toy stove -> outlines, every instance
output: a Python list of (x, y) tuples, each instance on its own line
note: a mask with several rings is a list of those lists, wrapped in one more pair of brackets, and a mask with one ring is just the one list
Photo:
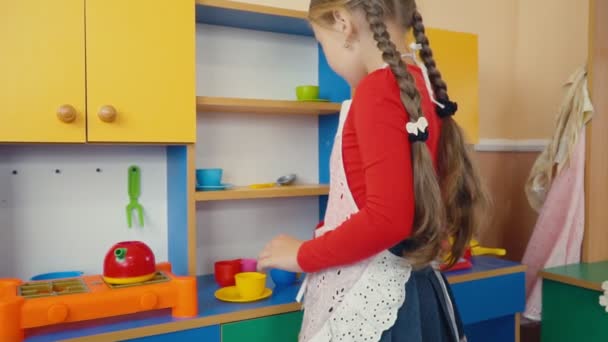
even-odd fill
[(3, 341), (22, 341), (25, 329), (71, 322), (75, 322), (161, 309), (171, 308), (173, 317), (196, 317), (198, 308), (196, 277), (179, 277), (172, 274), (170, 263), (156, 265), (156, 272), (153, 278), (139, 283), (125, 284), (107, 284), (101, 275), (87, 276), (49, 281), (41, 281), (23, 282), (17, 279), (0, 279), (0, 335)]
[[(90, 292), (83, 279), (77, 278), (72, 279), (63, 279), (55, 281), (40, 281), (24, 283), (18, 287), (18, 295), (26, 299), (73, 294)], [(162, 272), (157, 272), (152, 279), (140, 283), (126, 284), (110, 284), (106, 283), (107, 286), (114, 289), (152, 284), (170, 281), (170, 278)]]
[(88, 288), (82, 280), (77, 278), (75, 279), (69, 279), (45, 282), (31, 282), (22, 284), (18, 288), (18, 295), (26, 299), (53, 296), (73, 294), (89, 292)]

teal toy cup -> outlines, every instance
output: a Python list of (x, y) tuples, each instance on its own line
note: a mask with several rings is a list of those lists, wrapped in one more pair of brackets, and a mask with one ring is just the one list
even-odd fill
[(196, 176), (197, 186), (206, 187), (218, 186), (222, 185), (223, 170), (219, 168), (212, 168), (208, 169), (196, 169)]

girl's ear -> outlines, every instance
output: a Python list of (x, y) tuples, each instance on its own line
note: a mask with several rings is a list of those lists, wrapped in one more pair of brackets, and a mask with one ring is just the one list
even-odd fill
[(347, 11), (343, 9), (338, 9), (333, 11), (334, 23), (334, 29), (344, 35), (347, 41), (351, 41), (355, 36), (356, 32), (352, 15)]

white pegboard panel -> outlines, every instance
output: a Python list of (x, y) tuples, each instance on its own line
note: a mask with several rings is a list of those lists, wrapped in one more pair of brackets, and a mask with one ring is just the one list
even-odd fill
[[(94, 274), (102, 272), (103, 259), (107, 250), (116, 242), (135, 239), (145, 241), (153, 250), (158, 260), (167, 260), (166, 157), (165, 147), (137, 146), (45, 145), (20, 145), (16, 146), (0, 146), (0, 261), (0, 277), (17, 277), (26, 279), (36, 274), (66, 270), (80, 270)], [(143, 229), (136, 226), (130, 229), (126, 225), (127, 183), (127, 168), (134, 163), (142, 168), (142, 192), (140, 200), (145, 212), (145, 225)]]

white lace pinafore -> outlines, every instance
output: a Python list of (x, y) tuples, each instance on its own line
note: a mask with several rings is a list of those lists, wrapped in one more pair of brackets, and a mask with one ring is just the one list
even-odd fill
[[(404, 258), (398, 257), (386, 250), (376, 255), (352, 265), (329, 269), (308, 275), (302, 289), (306, 294), (304, 302), (304, 318), (300, 336), (301, 342), (349, 341), (353, 342), (366, 341), (378, 341), (384, 331), (392, 327), (396, 320), (398, 311), (405, 302), (405, 286), (411, 274), (411, 267)], [(349, 113), (351, 101), (345, 101), (342, 107), (339, 124), (330, 161), (330, 187), (328, 204), (323, 227), (316, 231), (317, 237), (338, 227), (352, 215), (359, 211), (348, 186), (342, 156), (342, 134), (344, 125)]]

